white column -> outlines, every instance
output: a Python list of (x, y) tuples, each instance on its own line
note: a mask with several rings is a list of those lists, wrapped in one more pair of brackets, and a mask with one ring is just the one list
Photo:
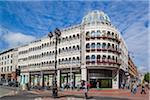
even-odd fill
[(85, 68), (81, 68), (81, 79), (87, 81), (87, 69)]
[(60, 70), (57, 70), (57, 87), (60, 87)]
[(119, 89), (119, 70), (116, 70), (112, 71), (113, 76), (112, 74), (113, 77), (112, 82), (112, 88), (115, 89)]
[(43, 82), (44, 78), (43, 76), (43, 72), (41, 72), (40, 77), (40, 86), (43, 86)]

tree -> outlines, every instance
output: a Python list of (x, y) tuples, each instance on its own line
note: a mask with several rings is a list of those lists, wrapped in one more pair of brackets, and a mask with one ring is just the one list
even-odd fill
[(148, 71), (144, 76), (144, 81), (148, 82), (149, 84), (150, 82), (150, 73)]

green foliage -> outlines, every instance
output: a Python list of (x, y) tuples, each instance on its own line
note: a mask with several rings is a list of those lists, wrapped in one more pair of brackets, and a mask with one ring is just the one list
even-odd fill
[(150, 73), (146, 73), (144, 76), (144, 81), (148, 82), (149, 84), (150, 82)]

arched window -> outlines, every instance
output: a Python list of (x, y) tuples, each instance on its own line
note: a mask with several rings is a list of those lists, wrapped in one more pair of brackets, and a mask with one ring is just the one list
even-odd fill
[(66, 40), (68, 41), (69, 40), (67, 35)]
[(92, 55), (91, 58), (93, 60), (95, 60), (95, 55)]
[(62, 48), (62, 51), (64, 51), (64, 48)]
[(86, 60), (90, 60), (90, 56), (88, 54), (86, 57)]
[(110, 31), (108, 31), (107, 34), (108, 38), (110, 35)]
[(91, 48), (95, 48), (95, 43), (92, 43), (91, 46)]
[(90, 44), (88, 42), (86, 45), (86, 48), (90, 48)]
[(73, 50), (76, 50), (75, 46), (73, 46)]
[(71, 46), (70, 45), (69, 50), (71, 50)]
[(79, 34), (77, 34), (78, 39), (79, 38)]
[(91, 37), (95, 37), (95, 32), (93, 30), (91, 33)]
[(112, 48), (114, 49), (114, 44), (112, 44)]
[(97, 31), (97, 36), (100, 36), (101, 34), (100, 30)]
[(110, 60), (110, 55), (108, 55), (108, 60)]
[(77, 57), (77, 60), (79, 60), (79, 57)]
[[(61, 53), (61, 49), (59, 47), (59, 53)], [(50, 51), (50, 53), (51, 53), (51, 52)]]
[(73, 36), (74, 40), (76, 37), (74, 34)]
[(118, 50), (118, 46), (116, 44), (116, 50)]
[(68, 51), (68, 47), (67, 46), (65, 51)]
[(75, 57), (73, 57), (73, 62), (75, 59)]
[(114, 56), (112, 56), (112, 60), (114, 60)]
[(106, 47), (106, 43), (103, 43), (102, 46), (102, 48), (105, 48)]
[(70, 41), (72, 38), (70, 35), (69, 37)]
[(116, 63), (117, 61), (117, 56), (116, 58)]
[(69, 61), (71, 61), (71, 58), (69, 58)]
[(90, 35), (89, 30), (87, 33), (86, 31), (86, 36), (89, 37)]
[(110, 43), (108, 43), (107, 48), (110, 48)]
[(79, 50), (79, 45), (77, 45), (77, 50)]
[(101, 44), (99, 43), (97, 43), (97, 48), (101, 48)]
[(112, 32), (112, 37), (114, 37), (114, 32)]
[(102, 59), (106, 59), (106, 55), (103, 55)]
[(97, 59), (100, 60), (101, 56), (99, 55), (97, 55)]

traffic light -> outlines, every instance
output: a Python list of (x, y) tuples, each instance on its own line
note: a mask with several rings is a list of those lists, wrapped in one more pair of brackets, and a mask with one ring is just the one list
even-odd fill
[(19, 76), (20, 76), (20, 69), (16, 69), (16, 75)]

